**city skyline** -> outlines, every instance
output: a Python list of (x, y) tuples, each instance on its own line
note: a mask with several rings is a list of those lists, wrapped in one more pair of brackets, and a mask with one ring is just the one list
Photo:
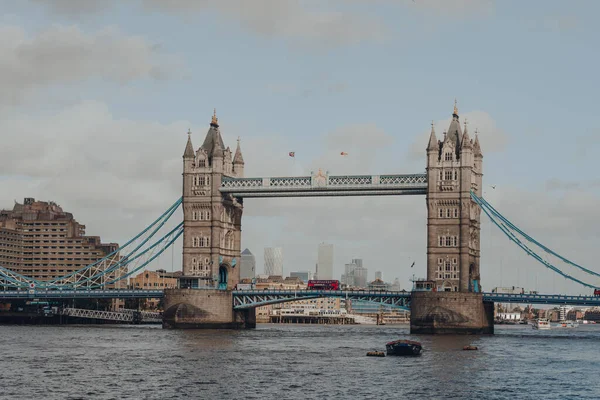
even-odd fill
[[(523, 3), (515, 19), (510, 4), (478, 0), (447, 6), (437, 1), (443, 12), (422, 1), (389, 4), (374, 9), (364, 2), (331, 2), (319, 9), (297, 3), (292, 13), (261, 4), (237, 14), (216, 6), (149, 5), (150, 0), (124, 6), (110, 1), (100, 8), (46, 1), (43, 7), (32, 1), (6, 2), (0, 27), (6, 38), (1, 54), (0, 130), (7, 133), (0, 148), (1, 181), (0, 208), (10, 208), (15, 198), (31, 197), (57, 201), (87, 222), (89, 232), (111, 242), (124, 243), (181, 195), (180, 158), (189, 128), (195, 144), (201, 142), (214, 107), (218, 111), (224, 139), (232, 147), (239, 135), (246, 163), (245, 176), (302, 176), (322, 168), (338, 175), (423, 172), (431, 119), (440, 138), (450, 121), (454, 99), (471, 132), (478, 129), (485, 158), (483, 194), (496, 208), (545, 245), (593, 270), (600, 214), (595, 206), (600, 198), (593, 156), (599, 145), (596, 126), (586, 116), (595, 115), (595, 96), (589, 88), (597, 86), (593, 15), (600, 10), (598, 2), (584, 2), (567, 10), (557, 1)], [(286, 259), (299, 263), (291, 271), (315, 265), (313, 249), (324, 239), (335, 246), (334, 275), (338, 275), (350, 256), (358, 255), (389, 278), (398, 276), (407, 288), (411, 276), (426, 276), (425, 198), (248, 199), (244, 205), (242, 247), (258, 249), (276, 241), (286, 248)], [(552, 273), (505, 239), (499, 231), (482, 216), (482, 288), (517, 285), (548, 292), (584, 293), (588, 289), (552, 277)], [(203, 62), (207, 48), (218, 63)], [(34, 152), (22, 143), (33, 143), (44, 152)], [(174, 265), (181, 266), (181, 258), (175, 250)], [(324, 18), (332, 13), (343, 17), (331, 20)], [(311, 29), (319, 20), (323, 29)], [(260, 250), (256, 262), (264, 264)], [(58, 52), (66, 57), (47, 57)], [(264, 32), (260, 26), (275, 26)]]

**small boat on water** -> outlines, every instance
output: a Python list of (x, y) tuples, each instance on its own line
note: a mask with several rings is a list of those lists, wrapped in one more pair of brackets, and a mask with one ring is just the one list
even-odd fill
[(555, 327), (564, 328), (574, 328), (578, 326), (578, 323), (577, 323), (573, 321), (562, 321)]
[(405, 340), (396, 340), (386, 344), (387, 356), (391, 355), (402, 356), (404, 355), (409, 356), (416, 356), (421, 354), (422, 348), (421, 343), (415, 341)]
[(550, 323), (548, 319), (537, 319), (532, 326), (533, 329), (544, 330), (551, 329)]
[(371, 352), (367, 352), (367, 356), (376, 357), (384, 357), (386, 356), (384, 352), (382, 351), (369, 351)]

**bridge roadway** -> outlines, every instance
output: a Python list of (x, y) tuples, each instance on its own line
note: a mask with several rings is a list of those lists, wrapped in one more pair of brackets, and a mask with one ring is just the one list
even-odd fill
[[(351, 290), (326, 291), (314, 290), (233, 290), (233, 308), (238, 309), (254, 308), (264, 305), (300, 300), (333, 297), (337, 297), (352, 300), (375, 302), (385, 306), (404, 308), (410, 307), (411, 292)], [(35, 299), (90, 299), (113, 298), (163, 298), (165, 293), (161, 290), (139, 290), (115, 289), (113, 290), (80, 290), (0, 291), (0, 300)], [(600, 306), (600, 296), (579, 296), (544, 294), (513, 294), (483, 293), (484, 300), (500, 303), (540, 304), (559, 305)]]
[(114, 298), (161, 298), (165, 296), (163, 290), (139, 290), (117, 289), (109, 290), (31, 290), (13, 291), (0, 291), (0, 300), (33, 299), (91, 299)]

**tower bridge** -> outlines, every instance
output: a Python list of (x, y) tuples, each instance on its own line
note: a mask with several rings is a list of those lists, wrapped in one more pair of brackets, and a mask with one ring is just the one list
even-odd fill
[[(138, 235), (103, 259), (77, 271), (51, 281), (42, 281), (16, 273), (0, 266), (0, 288), (10, 289), (0, 292), (0, 299), (31, 298), (124, 298), (165, 297), (163, 326), (169, 328), (235, 328), (255, 326), (254, 308), (261, 305), (318, 297), (343, 297), (411, 309), (411, 331), (441, 333), (472, 332), (493, 332), (492, 309), (494, 301), (525, 303), (598, 305), (600, 297), (545, 295), (505, 295), (483, 292), (480, 280), (480, 218), (482, 210), (507, 237), (545, 266), (566, 278), (591, 288), (595, 286), (569, 275), (532, 250), (533, 244), (588, 274), (600, 277), (597, 273), (570, 261), (537, 242), (509, 221), (482, 198), (483, 155), (477, 134), (471, 140), (466, 123), (461, 127), (456, 103), (449, 126), (439, 141), (433, 125), (426, 149), (426, 173), (362, 175), (332, 175), (322, 170), (300, 177), (244, 177), (245, 164), (239, 139), (235, 152), (225, 145), (215, 112), (203, 142), (199, 148), (194, 148), (190, 131), (183, 155), (183, 196), (160, 217)], [(385, 195), (424, 195), (427, 209), (427, 280), (434, 290), (430, 292), (386, 292), (342, 291), (330, 292), (308, 291), (234, 291), (239, 280), (243, 203), (244, 198), (359, 196), (381, 196)], [(177, 289), (155, 290), (105, 290), (108, 286), (143, 268), (177, 240), (183, 234), (182, 275)], [(183, 222), (157, 240), (152, 239), (179, 207), (183, 207)], [(114, 272), (122, 269), (129, 271), (116, 279)]]

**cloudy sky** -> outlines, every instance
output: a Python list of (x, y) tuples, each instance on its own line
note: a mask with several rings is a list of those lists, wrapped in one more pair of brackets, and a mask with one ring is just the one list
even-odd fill
[[(0, 0), (0, 208), (8, 208), (25, 197), (56, 201), (105, 241), (124, 243), (181, 196), (181, 157), (190, 127), (195, 147), (203, 141), (213, 108), (217, 109), (224, 141), (232, 148), (240, 135), (248, 176), (303, 175), (320, 168), (334, 174), (419, 173), (425, 169), (425, 148), (432, 119), (439, 135), (447, 128), (455, 97), (462, 120), (467, 116), (471, 133), (477, 127), (484, 154), (484, 196), (517, 225), (555, 250), (598, 272), (600, 180), (594, 166), (600, 146), (598, 52), (600, 2), (457, 0), (335, 0), (324, 1), (248, 0), (77, 0)], [(245, 200), (242, 245), (256, 254), (260, 272), (264, 246), (284, 246), (285, 271), (314, 270), (319, 241), (335, 244), (335, 275), (339, 275), (350, 258), (363, 258), (371, 280), (379, 269), (387, 281), (398, 277), (406, 288), (412, 275), (425, 276), (425, 199), (421, 197), (342, 198)], [(482, 232), (482, 281), (484, 289), (513, 285), (546, 292), (586, 293), (590, 291), (556, 276), (514, 246), (484, 218)], [(171, 254), (160, 258), (160, 266), (178, 269), (181, 243)], [(599, 280), (583, 276), (588, 282), (600, 284)], [(295, 150), (296, 160), (286, 156)]]

